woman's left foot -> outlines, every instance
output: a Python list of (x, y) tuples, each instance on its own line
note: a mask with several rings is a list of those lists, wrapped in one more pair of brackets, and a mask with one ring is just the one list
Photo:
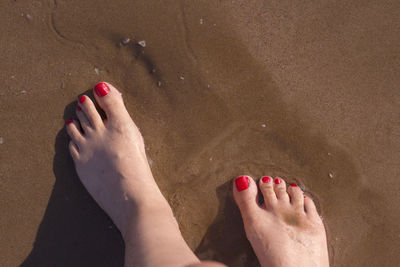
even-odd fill
[(68, 120), (67, 125), (67, 131), (71, 139), (69, 147), (79, 177), (85, 187), (95, 200), (111, 218), (121, 232), (125, 242), (126, 266), (183, 266), (200, 262), (184, 241), (172, 212), (171, 208), (159, 189), (153, 177), (146, 157), (143, 139), (138, 129), (125, 108), (122, 97), (118, 90), (108, 83), (98, 83), (94, 89), (94, 94), (99, 105), (105, 111), (107, 119), (103, 121), (90, 98), (84, 95), (79, 98), (76, 114), (79, 120)]

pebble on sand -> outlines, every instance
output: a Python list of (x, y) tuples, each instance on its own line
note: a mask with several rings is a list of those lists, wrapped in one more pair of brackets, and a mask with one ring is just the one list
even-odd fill
[(30, 21), (32, 20), (32, 16), (30, 14), (26, 14), (26, 19)]
[(140, 41), (139, 40), (138, 44), (143, 47), (146, 47), (146, 41), (144, 40)]
[(161, 87), (161, 83), (162, 85), (161, 81), (158, 81), (158, 87)]
[(264, 124), (260, 125), (264, 128), (266, 128), (266, 124)]
[(181, 78), (179, 79), (184, 80), (184, 77), (182, 76), (179, 77)]
[(99, 75), (99, 69), (98, 68), (94, 68), (95, 73), (98, 75)]
[(200, 22), (201, 25), (202, 23), (203, 25), (204, 21), (201, 17)]
[(334, 177), (333, 173), (329, 173), (329, 176), (332, 180)]
[(21, 94), (26, 94), (28, 92), (25, 90), (20, 91)]
[(2, 137), (0, 137), (0, 144), (3, 144), (4, 141)]
[(130, 38), (126, 38), (121, 41), (121, 42), (123, 45), (127, 45), (130, 41)]

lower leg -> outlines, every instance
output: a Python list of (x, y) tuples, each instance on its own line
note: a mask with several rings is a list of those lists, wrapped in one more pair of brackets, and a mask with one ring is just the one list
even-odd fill
[(125, 266), (186, 266), (191, 264), (195, 264), (200, 262), (187, 245), (182, 236), (177, 223), (169, 206), (167, 204), (158, 206), (144, 208), (135, 214), (127, 225), (128, 228), (123, 236), (125, 243)]

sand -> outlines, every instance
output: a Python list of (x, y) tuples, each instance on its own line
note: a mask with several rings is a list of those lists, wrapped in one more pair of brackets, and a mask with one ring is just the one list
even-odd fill
[(26, 1), (10, 1), (1, 2), (0, 79), (0, 262), (4, 266), (122, 266), (124, 250), (122, 239), (110, 220), (91, 198), (79, 181), (68, 153), (64, 122), (74, 116), (77, 97), (100, 81), (111, 82), (122, 91), (128, 109), (142, 132), (155, 177), (162, 191), (172, 205), (186, 240), (201, 258), (220, 260), (232, 266), (259, 266), (244, 235), (240, 217), (231, 196), (231, 178), (241, 174), (282, 176), (290, 182), (298, 182), (317, 202), (327, 228), (332, 266), (396, 266), (400, 260), (400, 197), (398, 184), (400, 149), (400, 45), (400, 5), (398, 1), (355, 1), (347, 2), (238, 0), (234, 1), (131, 1), (125, 0), (103, 1)]

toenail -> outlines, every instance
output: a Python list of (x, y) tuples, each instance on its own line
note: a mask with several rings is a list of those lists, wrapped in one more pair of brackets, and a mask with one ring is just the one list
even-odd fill
[(247, 189), (249, 186), (249, 178), (246, 176), (241, 176), (237, 178), (236, 177), (235, 183), (238, 191), (242, 191)]
[(96, 93), (99, 97), (103, 97), (108, 94), (110, 90), (106, 83), (98, 83), (95, 87), (95, 89), (94, 87)]
[(305, 194), (304, 197), (305, 200), (307, 198)]
[(276, 183), (274, 184), (280, 184), (281, 183), (281, 179), (279, 178), (275, 178), (274, 182)]
[(297, 187), (297, 184), (293, 183), (289, 185), (292, 187)]
[(86, 96), (82, 95), (84, 96), (81, 96), (79, 99), (79, 103), (81, 103), (81, 104), (86, 100)]
[(70, 119), (65, 123), (68, 125), (72, 123), (73, 121), (74, 120)]
[(77, 110), (80, 111), (81, 111), (81, 107), (79, 106), (77, 106)]
[(262, 178), (262, 182), (265, 183), (267, 183), (271, 181), (273, 179), (271, 178), (272, 177), (266, 176)]

